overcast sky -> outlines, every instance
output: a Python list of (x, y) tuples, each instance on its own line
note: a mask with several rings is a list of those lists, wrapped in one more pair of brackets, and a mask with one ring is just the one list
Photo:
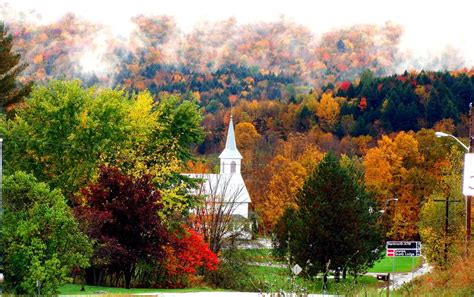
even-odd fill
[(131, 29), (129, 18), (137, 14), (168, 15), (174, 16), (182, 30), (189, 31), (195, 23), (205, 20), (219, 20), (235, 17), (239, 23), (276, 20), (282, 15), (293, 21), (307, 26), (316, 34), (327, 32), (332, 29), (357, 24), (382, 24), (388, 21), (403, 25), (405, 32), (402, 42), (402, 48), (411, 50), (420, 57), (441, 51), (448, 46), (455, 48), (470, 64), (474, 66), (474, 1), (462, 0), (439, 1), (435, 0), (401, 0), (395, 1), (373, 0), (264, 0), (217, 1), (209, 0), (93, 0), (20, 0), (10, 1), (0, 0), (0, 3), (9, 2), (10, 6), (19, 10), (35, 10), (41, 14), (45, 22), (54, 21), (67, 12), (74, 12), (82, 17), (112, 26), (114, 32), (125, 34)]

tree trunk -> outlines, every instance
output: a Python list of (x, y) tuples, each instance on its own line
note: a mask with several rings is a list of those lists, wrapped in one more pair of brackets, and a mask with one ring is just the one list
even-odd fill
[(345, 279), (346, 279), (347, 272), (347, 268), (345, 267), (344, 266), (343, 271), (342, 278)]
[(130, 289), (131, 280), (135, 270), (135, 268), (134, 264), (132, 264), (126, 269), (124, 269), (125, 287), (125, 288)]
[(131, 277), (131, 272), (132, 271), (128, 270), (124, 272), (125, 282), (125, 287), (126, 289), (130, 289)]

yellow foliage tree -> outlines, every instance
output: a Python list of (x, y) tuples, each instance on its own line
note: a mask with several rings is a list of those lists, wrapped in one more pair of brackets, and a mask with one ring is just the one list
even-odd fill
[(307, 175), (307, 172), (303, 166), (298, 162), (290, 160), (278, 154), (272, 161), (269, 166), (273, 175), (268, 186), (268, 191), (267, 195), (264, 199), (262, 207), (260, 210), (264, 223), (267, 228), (272, 228), (287, 207), (298, 207), (295, 203), (295, 197), (297, 193), (301, 188)]
[(332, 93), (324, 93), (316, 109), (316, 114), (320, 121), (321, 128), (327, 131), (334, 131), (335, 126), (338, 121), (340, 113), (340, 107), (338, 102), (333, 98)]
[(261, 135), (257, 131), (255, 127), (252, 123), (248, 122), (241, 122), (236, 125), (235, 130), (236, 140), (238, 148), (243, 158), (242, 163), (242, 169), (245, 175), (245, 173), (253, 172), (254, 166), (253, 167), (254, 157), (254, 152), (257, 145), (261, 138)]

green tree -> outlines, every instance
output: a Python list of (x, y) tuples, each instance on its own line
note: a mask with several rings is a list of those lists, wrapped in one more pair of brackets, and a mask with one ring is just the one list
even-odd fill
[(131, 131), (128, 135), (126, 141), (121, 143), (119, 147), (105, 159), (105, 164), (114, 164), (127, 174), (134, 177), (149, 175), (153, 176), (153, 181), (156, 186), (161, 189), (164, 207), (159, 212), (163, 220), (176, 221), (172, 218), (180, 217), (196, 204), (197, 199), (189, 194), (189, 187), (192, 182), (181, 175), (182, 169), (187, 161), (191, 160), (191, 146), (202, 141), (203, 137), (203, 130), (201, 126), (201, 117), (196, 100), (192, 97), (166, 94), (159, 97), (156, 103), (149, 92), (141, 92), (131, 100), (132, 104), (125, 120)]
[(18, 102), (31, 91), (31, 84), (22, 85), (17, 81), (17, 77), (20, 72), (26, 68), (26, 64), (20, 63), (20, 55), (12, 51), (13, 41), (12, 35), (6, 32), (8, 31), (4, 23), (0, 21), (0, 111), (6, 109), (8, 110), (10, 106)]
[(130, 130), (124, 120), (127, 114), (127, 101), (123, 91), (86, 89), (82, 87), (80, 81), (52, 81), (46, 86), (39, 86), (35, 88), (23, 107), (17, 109), (17, 117), (9, 121), (7, 125), (5, 148), (6, 171), (11, 172), (18, 170), (30, 172), (41, 181), (47, 182), (54, 188), (61, 188), (69, 198), (83, 185), (89, 181), (95, 174), (99, 162), (107, 156), (116, 152), (118, 146), (126, 140)]
[(180, 180), (178, 174), (183, 163), (191, 158), (190, 145), (201, 141), (203, 133), (200, 126), (201, 116), (194, 101), (184, 99), (177, 96), (162, 96), (157, 104), (147, 91), (131, 97), (121, 90), (84, 88), (79, 81), (51, 81), (48, 85), (35, 88), (23, 107), (18, 109), (16, 118), (8, 121), (5, 127), (5, 141), (6, 171), (22, 170), (33, 173), (39, 180), (49, 183), (53, 187), (60, 187), (69, 198), (88, 182), (97, 177), (98, 167), (103, 164), (115, 165), (133, 176), (148, 174), (155, 176), (154, 182), (165, 188), (171, 185), (178, 185)]
[(85, 235), (81, 233), (70, 208), (66, 205), (66, 200), (58, 189), (51, 190), (45, 183), (40, 183), (31, 175), (21, 172), (6, 177), (4, 181), (4, 205), (5, 211), (2, 224), (2, 234), (5, 256), (5, 274), (6, 288), (10, 293), (32, 295), (38, 293), (37, 282), (40, 286), (39, 290), (42, 295), (50, 295), (57, 294), (60, 286), (66, 282), (73, 281), (70, 277), (72, 269), (84, 268), (89, 265), (88, 259), (92, 252), (90, 243)]
[[(462, 152), (454, 146), (449, 155), (448, 161), (441, 169), (441, 179), (435, 188), (433, 194), (428, 197), (421, 210), (419, 226), (421, 238), (423, 242), (424, 255), (430, 263), (440, 267), (444, 267), (455, 262), (462, 254), (463, 250), (458, 244), (462, 241), (465, 234), (464, 226), (465, 220), (464, 211), (465, 213), (464, 198), (461, 190)], [(446, 226), (446, 203), (440, 202), (447, 199), (450, 200), (448, 216), (448, 226)]]
[[(367, 192), (363, 183), (362, 174), (351, 165), (341, 165), (339, 161), (332, 153), (328, 153), (306, 180), (302, 189), (296, 197), (298, 209), (287, 211), (277, 225), (277, 246), (281, 254), (285, 253), (289, 235), (291, 237), (288, 245), (295, 261), (300, 265), (307, 265), (309, 274), (316, 274), (326, 269), (328, 265), (333, 269), (337, 267), (349, 268), (356, 274), (371, 266), (380, 256), (380, 250), (383, 238), (383, 233), (377, 221), (379, 215), (374, 198)], [(345, 164), (351, 164), (346, 159)]]

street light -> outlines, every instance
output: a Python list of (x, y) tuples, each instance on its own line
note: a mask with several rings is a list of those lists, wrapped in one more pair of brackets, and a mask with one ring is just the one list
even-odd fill
[(450, 137), (457, 141), (468, 153), (469, 151), (469, 147), (468, 147), (462, 142), (459, 139), (454, 136), (453, 135), (438, 131), (439, 132), (435, 132), (435, 136), (439, 138), (444, 137)]

